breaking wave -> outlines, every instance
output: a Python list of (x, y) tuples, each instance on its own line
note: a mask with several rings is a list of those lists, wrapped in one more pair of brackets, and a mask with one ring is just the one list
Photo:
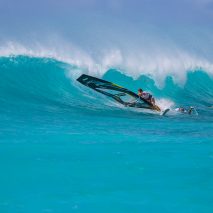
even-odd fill
[[(15, 112), (19, 111), (26, 112), (26, 108), (34, 110), (53, 112), (57, 111), (63, 113), (79, 110), (83, 113), (83, 110), (107, 110), (112, 108), (109, 100), (102, 96), (79, 84), (76, 79), (81, 73), (90, 73), (89, 70), (76, 65), (60, 61), (52, 58), (21, 55), (17, 56), (4, 56), (0, 57), (0, 104), (2, 112)], [(151, 76), (143, 73), (137, 78), (124, 74), (121, 69), (110, 68), (101, 76), (105, 79), (116, 83), (135, 91), (140, 87), (153, 93), (159, 103), (167, 104), (175, 106), (186, 106), (193, 105), (204, 109), (212, 106), (213, 102), (213, 79), (204, 69), (188, 70), (184, 85), (177, 84), (172, 75), (165, 76), (164, 87), (159, 87)]]

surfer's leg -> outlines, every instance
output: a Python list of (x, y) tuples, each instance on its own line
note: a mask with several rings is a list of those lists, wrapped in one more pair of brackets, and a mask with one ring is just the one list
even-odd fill
[(151, 101), (151, 102), (154, 106), (155, 104), (155, 100), (152, 96)]

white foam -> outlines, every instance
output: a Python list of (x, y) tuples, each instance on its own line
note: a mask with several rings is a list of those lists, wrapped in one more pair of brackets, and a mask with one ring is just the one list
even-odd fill
[(164, 110), (168, 108), (172, 108), (175, 104), (174, 102), (168, 99), (159, 99), (157, 100), (156, 101), (157, 105), (162, 109), (160, 110)]
[(207, 59), (190, 54), (183, 50), (177, 48), (167, 49), (161, 47), (157, 47), (157, 50), (147, 51), (145, 49), (134, 51), (123, 50), (116, 48), (109, 48), (103, 51), (99, 54), (95, 54), (96, 56), (90, 54), (78, 47), (70, 43), (61, 40), (53, 39), (51, 42), (43, 44), (38, 42), (33, 42), (29, 45), (19, 43), (10, 41), (0, 46), (0, 56), (21, 55), (27, 55), (33, 57), (44, 57), (53, 58), (76, 66), (75, 71), (71, 71), (69, 76), (71, 77), (76, 74), (86, 73), (100, 77), (110, 68), (115, 68), (123, 72), (123, 73), (136, 79), (142, 75), (147, 75), (154, 79), (158, 86), (163, 86), (164, 80), (168, 75), (172, 76), (175, 82), (182, 85), (185, 83), (187, 71), (192, 71), (198, 69), (202, 69), (211, 75), (213, 74), (213, 64)]

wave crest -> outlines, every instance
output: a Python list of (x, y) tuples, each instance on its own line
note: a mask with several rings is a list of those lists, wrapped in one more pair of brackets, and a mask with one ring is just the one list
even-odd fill
[(109, 48), (96, 53), (89, 53), (72, 44), (60, 41), (60, 42), (55, 41), (44, 45), (37, 42), (28, 46), (13, 42), (9, 42), (5, 45), (1, 46), (0, 51), (0, 56), (20, 55), (31, 56), (29, 57), (51, 58), (73, 65), (81, 69), (85, 73), (101, 77), (110, 69), (114, 68), (126, 75), (130, 76), (135, 79), (139, 78), (142, 75), (146, 75), (154, 79), (157, 85), (163, 87), (167, 76), (171, 76), (175, 82), (181, 85), (184, 85), (186, 81), (188, 72), (192, 72), (198, 70), (203, 70), (211, 76), (213, 75), (213, 64), (208, 60), (186, 52), (177, 48), (173, 48), (172, 50), (160, 47), (155, 49), (149, 50), (144, 49), (140, 50), (131, 51), (115, 48)]

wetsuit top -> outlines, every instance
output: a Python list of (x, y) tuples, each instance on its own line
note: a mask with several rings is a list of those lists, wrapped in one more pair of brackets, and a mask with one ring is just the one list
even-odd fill
[(152, 96), (150, 93), (144, 91), (143, 93), (142, 91), (141, 97), (146, 100), (151, 100)]

